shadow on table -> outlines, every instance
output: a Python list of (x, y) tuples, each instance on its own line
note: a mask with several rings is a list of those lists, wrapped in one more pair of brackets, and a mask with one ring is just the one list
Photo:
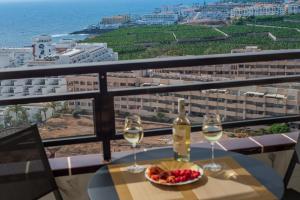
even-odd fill
[(253, 177), (250, 175), (242, 175), (235, 172), (234, 169), (227, 169), (217, 172), (210, 172), (209, 175), (210, 177), (218, 179), (225, 181), (232, 181), (237, 182), (244, 185), (255, 186), (257, 186), (258, 187), (262, 185), (257, 181), (255, 181), (254, 177)]

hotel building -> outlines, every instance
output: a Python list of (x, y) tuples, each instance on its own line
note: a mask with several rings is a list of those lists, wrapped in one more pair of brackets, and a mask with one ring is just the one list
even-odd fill
[(258, 16), (276, 15), (279, 16), (285, 15), (285, 6), (282, 4), (254, 4), (256, 5), (248, 6), (235, 7), (231, 10), (230, 14), (230, 18), (233, 19), (245, 17)]
[(128, 15), (116, 15), (118, 16), (104, 17), (102, 18), (100, 22), (100, 24), (106, 24), (104, 25), (111, 24), (121, 24), (128, 23), (130, 20), (130, 16)]
[(300, 6), (299, 2), (297, 3), (286, 4), (286, 13), (289, 14), (296, 14), (300, 13)]
[[(255, 86), (251, 87), (233, 88), (228, 89), (210, 90), (171, 93), (131, 96), (115, 97), (114, 100), (116, 112), (123, 113), (139, 113), (141, 116), (150, 118), (156, 116), (158, 112), (163, 114), (166, 120), (175, 118), (177, 113), (177, 99), (181, 97), (187, 99), (187, 112), (192, 122), (200, 122), (203, 115), (212, 112), (218, 112), (224, 120), (235, 120), (251, 118), (256, 118), (270, 116), (277, 116), (289, 114), (299, 114), (300, 92), (298, 89), (288, 88), (281, 86), (276, 87), (272, 86)], [(109, 88), (131, 87), (158, 86), (163, 85), (181, 84), (212, 80), (226, 80), (224, 79), (215, 79), (214, 77), (206, 76), (183, 75), (179, 80), (178, 74), (166, 73), (153, 73), (151, 77), (147, 77), (139, 76), (135, 73), (114, 73), (108, 75), (108, 80)], [(98, 86), (97, 76), (89, 76), (78, 79), (67, 77), (66, 76), (68, 91), (81, 91), (96, 90)], [(84, 101), (75, 101), (70, 103), (70, 108), (79, 108), (88, 112), (92, 113), (93, 105), (91, 100)]]
[[(73, 40), (63, 40), (56, 44), (52, 43), (52, 37), (45, 35), (33, 38), (33, 48), (27, 49), (23, 55), (24, 56), (17, 56), (14, 62), (18, 63), (22, 63), (24, 64), (17, 67), (28, 67), (39, 66), (39, 67), (58, 64), (87, 63), (93, 62), (110, 61), (118, 60), (118, 54), (111, 49), (109, 49), (105, 43), (94, 43), (90, 44), (82, 43), (77, 43)], [(0, 98), (4, 98), (16, 96), (41, 95), (60, 93), (65, 93), (67, 90), (66, 81), (64, 77), (48, 77), (46, 78), (18, 79), (19, 80), (0, 80)], [(19, 55), (18, 53), (13, 55)], [(30, 52), (31, 58), (29, 55)]]
[(138, 25), (139, 24), (152, 25), (169, 25), (174, 24), (179, 20), (178, 15), (178, 14), (171, 13), (167, 13), (161, 12), (163, 13), (159, 13), (147, 14), (143, 15), (141, 20), (137, 20)]
[(29, 61), (33, 59), (32, 48), (0, 48), (0, 70), (1, 68), (14, 67), (19, 67), (24, 65)]

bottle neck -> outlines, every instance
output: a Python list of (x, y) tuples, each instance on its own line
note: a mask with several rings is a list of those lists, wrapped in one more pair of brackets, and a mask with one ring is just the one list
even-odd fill
[(185, 116), (185, 106), (183, 102), (180, 102), (178, 105), (178, 115), (181, 116)]

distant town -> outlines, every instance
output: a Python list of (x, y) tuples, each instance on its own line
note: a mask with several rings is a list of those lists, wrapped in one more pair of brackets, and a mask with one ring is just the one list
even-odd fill
[(238, 19), (246, 17), (269, 16), (282, 16), (300, 13), (300, 2), (296, 1), (292, 1), (286, 2), (282, 0), (263, 0), (259, 1), (223, 1), (215, 3), (201, 5), (196, 3), (190, 6), (186, 5), (165, 6), (162, 8), (155, 9), (152, 13), (141, 15), (128, 14), (103, 17), (97, 24), (88, 26), (86, 29), (74, 32), (74, 34), (83, 33), (88, 33), (88, 34), (105, 32), (123, 27), (149, 25), (161, 25), (184, 24), (194, 24), (215, 25), (226, 24)]

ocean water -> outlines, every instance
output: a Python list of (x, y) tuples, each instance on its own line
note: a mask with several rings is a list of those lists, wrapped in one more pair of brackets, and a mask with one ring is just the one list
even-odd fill
[[(91, 24), (96, 24), (103, 16), (107, 16), (119, 14), (140, 14), (152, 12), (156, 8), (168, 5), (175, 5), (179, 4), (190, 5), (194, 3), (203, 3), (204, 0), (33, 0), (18, 0), (16, 3), (9, 0), (0, 0), (0, 47), (21, 47), (31, 45), (32, 37), (42, 34), (47, 34), (52, 36), (56, 41), (62, 38), (67, 38), (84, 39), (85, 35), (70, 36), (68, 33), (78, 30), (80, 30)], [(213, 0), (205, 1), (208, 2), (212, 2)]]

